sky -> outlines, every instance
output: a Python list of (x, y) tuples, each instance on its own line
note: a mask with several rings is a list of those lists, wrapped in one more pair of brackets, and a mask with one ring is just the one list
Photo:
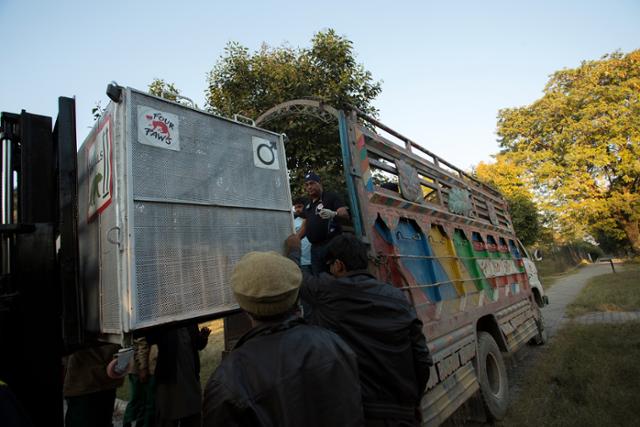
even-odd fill
[(583, 60), (594, 60), (617, 50), (627, 53), (640, 47), (640, 0), (526, 1), (332, 1), (164, 1), (111, 0), (103, 3), (80, 0), (0, 0), (0, 36), (2, 40), (0, 82), (0, 111), (17, 112), (22, 111), (56, 117), (58, 96), (76, 97), (78, 144), (87, 136), (93, 121), (90, 109), (98, 102), (106, 106), (105, 88), (109, 82), (144, 90), (154, 78), (164, 78), (203, 108), (207, 76), (229, 41), (236, 41), (255, 51), (263, 43), (307, 48), (314, 33), (331, 28), (352, 41), (357, 58), (382, 84), (382, 93), (374, 102), (382, 122), (457, 166), (467, 169), (499, 151), (495, 130), (498, 110), (527, 105), (540, 98), (547, 80), (555, 70), (578, 67)]

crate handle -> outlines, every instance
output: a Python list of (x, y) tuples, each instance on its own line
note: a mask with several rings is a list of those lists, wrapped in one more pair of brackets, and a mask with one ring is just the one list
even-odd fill
[(237, 113), (233, 115), (233, 120), (239, 123), (249, 124), (254, 127), (256, 126), (254, 120), (248, 117), (247, 117)]
[[(114, 226), (107, 231), (106, 235), (107, 241), (113, 244), (117, 245), (118, 248), (120, 252), (124, 252), (124, 248), (122, 244), (121, 235), (121, 228), (118, 226)], [(112, 238), (112, 232), (116, 231), (116, 239)]]

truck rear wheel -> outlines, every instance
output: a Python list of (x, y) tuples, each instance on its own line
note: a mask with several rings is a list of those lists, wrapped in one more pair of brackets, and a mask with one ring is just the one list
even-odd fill
[(506, 366), (499, 348), (492, 336), (488, 332), (480, 331), (478, 334), (478, 352), (475, 364), (483, 402), (488, 417), (492, 420), (500, 420), (505, 416), (508, 406), (508, 382)]

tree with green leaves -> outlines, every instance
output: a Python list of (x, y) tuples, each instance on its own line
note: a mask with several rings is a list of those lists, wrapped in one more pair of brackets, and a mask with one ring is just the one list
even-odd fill
[[(210, 111), (229, 117), (238, 114), (255, 119), (270, 108), (282, 102), (299, 98), (317, 98), (337, 108), (350, 104), (374, 116), (378, 113), (371, 103), (381, 91), (380, 83), (373, 80), (371, 73), (356, 61), (352, 42), (331, 29), (314, 34), (310, 48), (293, 48), (285, 45), (275, 48), (264, 45), (256, 52), (250, 52), (246, 47), (234, 42), (227, 44), (225, 51), (209, 74), (206, 95), (207, 107)], [(288, 166), (294, 194), (302, 193), (302, 178), (307, 171), (313, 170), (322, 177), (324, 185), (337, 191), (345, 189), (338, 132), (336, 123), (327, 124), (314, 117), (289, 116), (268, 123), (268, 129), (287, 134), (288, 138), (286, 146)]]
[(529, 184), (523, 179), (526, 175), (518, 165), (509, 161), (507, 155), (498, 155), (494, 163), (481, 162), (475, 168), (474, 173), (477, 178), (501, 191), (508, 203), (511, 217), (516, 234), (526, 246), (532, 245), (540, 239), (542, 231), (540, 217), (537, 205), (534, 201)]
[(174, 83), (167, 83), (164, 79), (156, 78), (149, 84), (148, 89), (149, 93), (155, 96), (163, 98), (172, 101), (177, 101), (180, 95), (180, 91), (176, 87)]
[(536, 205), (530, 196), (517, 195), (507, 199), (514, 228), (516, 234), (523, 244), (528, 246), (535, 244), (539, 240), (541, 229), (538, 210)]
[(625, 55), (619, 52), (606, 55), (600, 60), (583, 62), (578, 68), (554, 72), (545, 88), (543, 97), (528, 106), (500, 110), (498, 118), (498, 133), (500, 145), (514, 163), (521, 167), (537, 196), (546, 203), (543, 208), (554, 212), (566, 233), (581, 233), (604, 228), (609, 236), (626, 237), (636, 254), (640, 252), (640, 49)]

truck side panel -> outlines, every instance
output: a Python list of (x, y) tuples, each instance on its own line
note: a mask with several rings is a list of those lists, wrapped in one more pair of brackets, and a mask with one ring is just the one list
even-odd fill
[[(504, 351), (515, 351), (536, 334), (532, 292), (517, 248), (511, 244), (515, 239), (506, 203), (500, 194), (407, 140), (397, 144), (372, 131), (372, 122), (353, 112), (348, 118), (349, 140), (342, 143), (350, 148), (349, 168), (355, 194), (349, 198), (358, 205), (361, 238), (371, 244), (371, 256), (378, 277), (405, 291), (425, 325), (424, 330), (435, 363), (422, 405), (424, 425), (436, 425), (442, 422), (479, 388), (472, 362), (476, 355), (477, 330), (492, 325), (491, 329)], [(399, 183), (399, 191), (390, 190), (375, 184), (386, 180)]]

